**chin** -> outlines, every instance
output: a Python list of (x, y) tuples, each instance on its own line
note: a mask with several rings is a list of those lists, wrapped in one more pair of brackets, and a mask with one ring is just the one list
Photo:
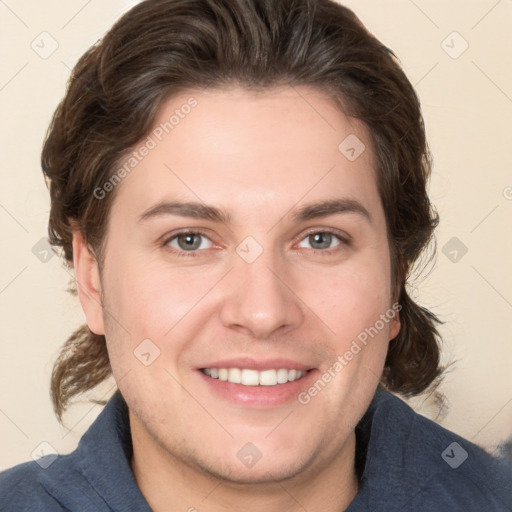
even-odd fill
[(294, 457), (293, 461), (276, 461), (274, 460), (269, 463), (264, 463), (261, 459), (256, 465), (251, 468), (245, 468), (237, 461), (222, 469), (217, 465), (210, 466), (207, 470), (208, 473), (218, 479), (222, 479), (226, 483), (230, 483), (239, 486), (259, 484), (273, 484), (291, 479), (300, 474), (303, 474), (307, 468), (307, 464), (303, 464)]

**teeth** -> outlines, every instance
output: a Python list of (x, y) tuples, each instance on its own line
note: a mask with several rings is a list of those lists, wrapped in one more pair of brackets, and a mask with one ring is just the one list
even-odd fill
[(288, 373), (289, 373), (287, 369), (280, 369), (278, 370), (277, 371), (277, 382), (278, 384), (282, 384), (288, 382)]
[(240, 369), (236, 368), (230, 368), (228, 372), (228, 381), (234, 383), (241, 383), (241, 375), (242, 373)]
[(250, 369), (228, 368), (206, 368), (201, 371), (209, 377), (233, 383), (249, 386), (274, 386), (280, 384), (284, 384), (301, 378), (308, 372), (294, 369), (290, 370), (286, 369), (273, 369), (261, 371)]
[(245, 370), (241, 370), (241, 384), (248, 386), (257, 386), (259, 383), (259, 372), (255, 370), (251, 370), (243, 369)]
[(272, 386), (277, 384), (277, 372), (278, 371), (270, 369), (272, 370), (267, 370), (260, 372), (259, 379), (259, 384), (263, 386)]

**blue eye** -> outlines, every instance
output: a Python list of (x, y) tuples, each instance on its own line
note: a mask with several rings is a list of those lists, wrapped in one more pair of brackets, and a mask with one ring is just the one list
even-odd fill
[[(174, 234), (168, 237), (162, 245), (170, 249), (175, 255), (188, 257), (199, 256), (202, 251), (213, 248), (214, 244), (206, 234), (200, 231), (183, 231)], [(338, 251), (342, 245), (350, 245), (350, 240), (334, 232), (323, 230), (312, 231), (302, 238), (297, 247), (309, 249), (327, 255)]]
[(197, 232), (185, 232), (174, 235), (164, 243), (179, 251), (193, 252), (194, 251), (207, 249), (211, 247), (211, 241), (204, 234)]
[[(306, 247), (303, 243), (309, 243), (311, 248), (315, 250), (322, 250), (331, 249), (338, 246), (342, 244), (342, 239), (338, 236), (331, 232), (325, 231), (316, 231), (311, 233), (307, 235), (299, 245), (299, 247)], [(337, 241), (337, 243), (332, 244)]]

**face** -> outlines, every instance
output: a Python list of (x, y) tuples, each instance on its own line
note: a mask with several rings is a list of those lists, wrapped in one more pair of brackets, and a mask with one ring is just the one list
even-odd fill
[[(171, 98), (161, 109), (153, 131), (135, 151), (142, 156), (117, 186), (109, 220), (104, 266), (100, 277), (91, 266), (90, 295), (80, 294), (90, 329), (106, 336), (114, 377), (130, 409), (132, 436), (142, 444), (159, 446), (159, 453), (168, 460), (236, 482), (260, 482), (316, 472), (344, 458), (355, 427), (371, 401), (382, 372), (389, 341), (399, 332), (399, 320), (393, 317), (390, 260), (385, 219), (376, 184), (374, 157), (367, 129), (354, 119), (348, 118), (322, 93), (308, 88), (291, 88), (255, 93), (240, 89), (195, 91)], [(101, 293), (103, 307), (92, 296)]]

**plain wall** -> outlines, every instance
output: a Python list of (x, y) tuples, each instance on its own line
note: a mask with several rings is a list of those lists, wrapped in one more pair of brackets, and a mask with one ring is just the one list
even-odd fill
[[(410, 289), (420, 303), (432, 309), (445, 323), (440, 329), (444, 339), (443, 361), (456, 361), (440, 388), (447, 398), (447, 407), (440, 410), (431, 396), (410, 401), (417, 410), (490, 451), (512, 433), (511, 321), (512, 317), (512, 132), (512, 1), (422, 0), (349, 0), (344, 3), (355, 11), (369, 29), (397, 54), (421, 100), (435, 165), (429, 193), (442, 219), (437, 233), (438, 257), (429, 274)], [(49, 396), (49, 377), (61, 344), (85, 320), (77, 299), (65, 291), (71, 277), (57, 257), (45, 252), (49, 201), (39, 162), (42, 142), (53, 111), (63, 95), (70, 71), (81, 54), (95, 42), (127, 8), (136, 3), (122, 0), (104, 2), (11, 0), (0, 3), (0, 106), (2, 114), (0, 141), (2, 150), (0, 200), (1, 257), (0, 276), (0, 440), (0, 469), (28, 460), (43, 440), (62, 453), (70, 452), (102, 408), (83, 399), (64, 416), (68, 429), (59, 425), (53, 413)], [(110, 380), (93, 395), (108, 398), (116, 385)], [(54, 44), (59, 47), (48, 56)]]

